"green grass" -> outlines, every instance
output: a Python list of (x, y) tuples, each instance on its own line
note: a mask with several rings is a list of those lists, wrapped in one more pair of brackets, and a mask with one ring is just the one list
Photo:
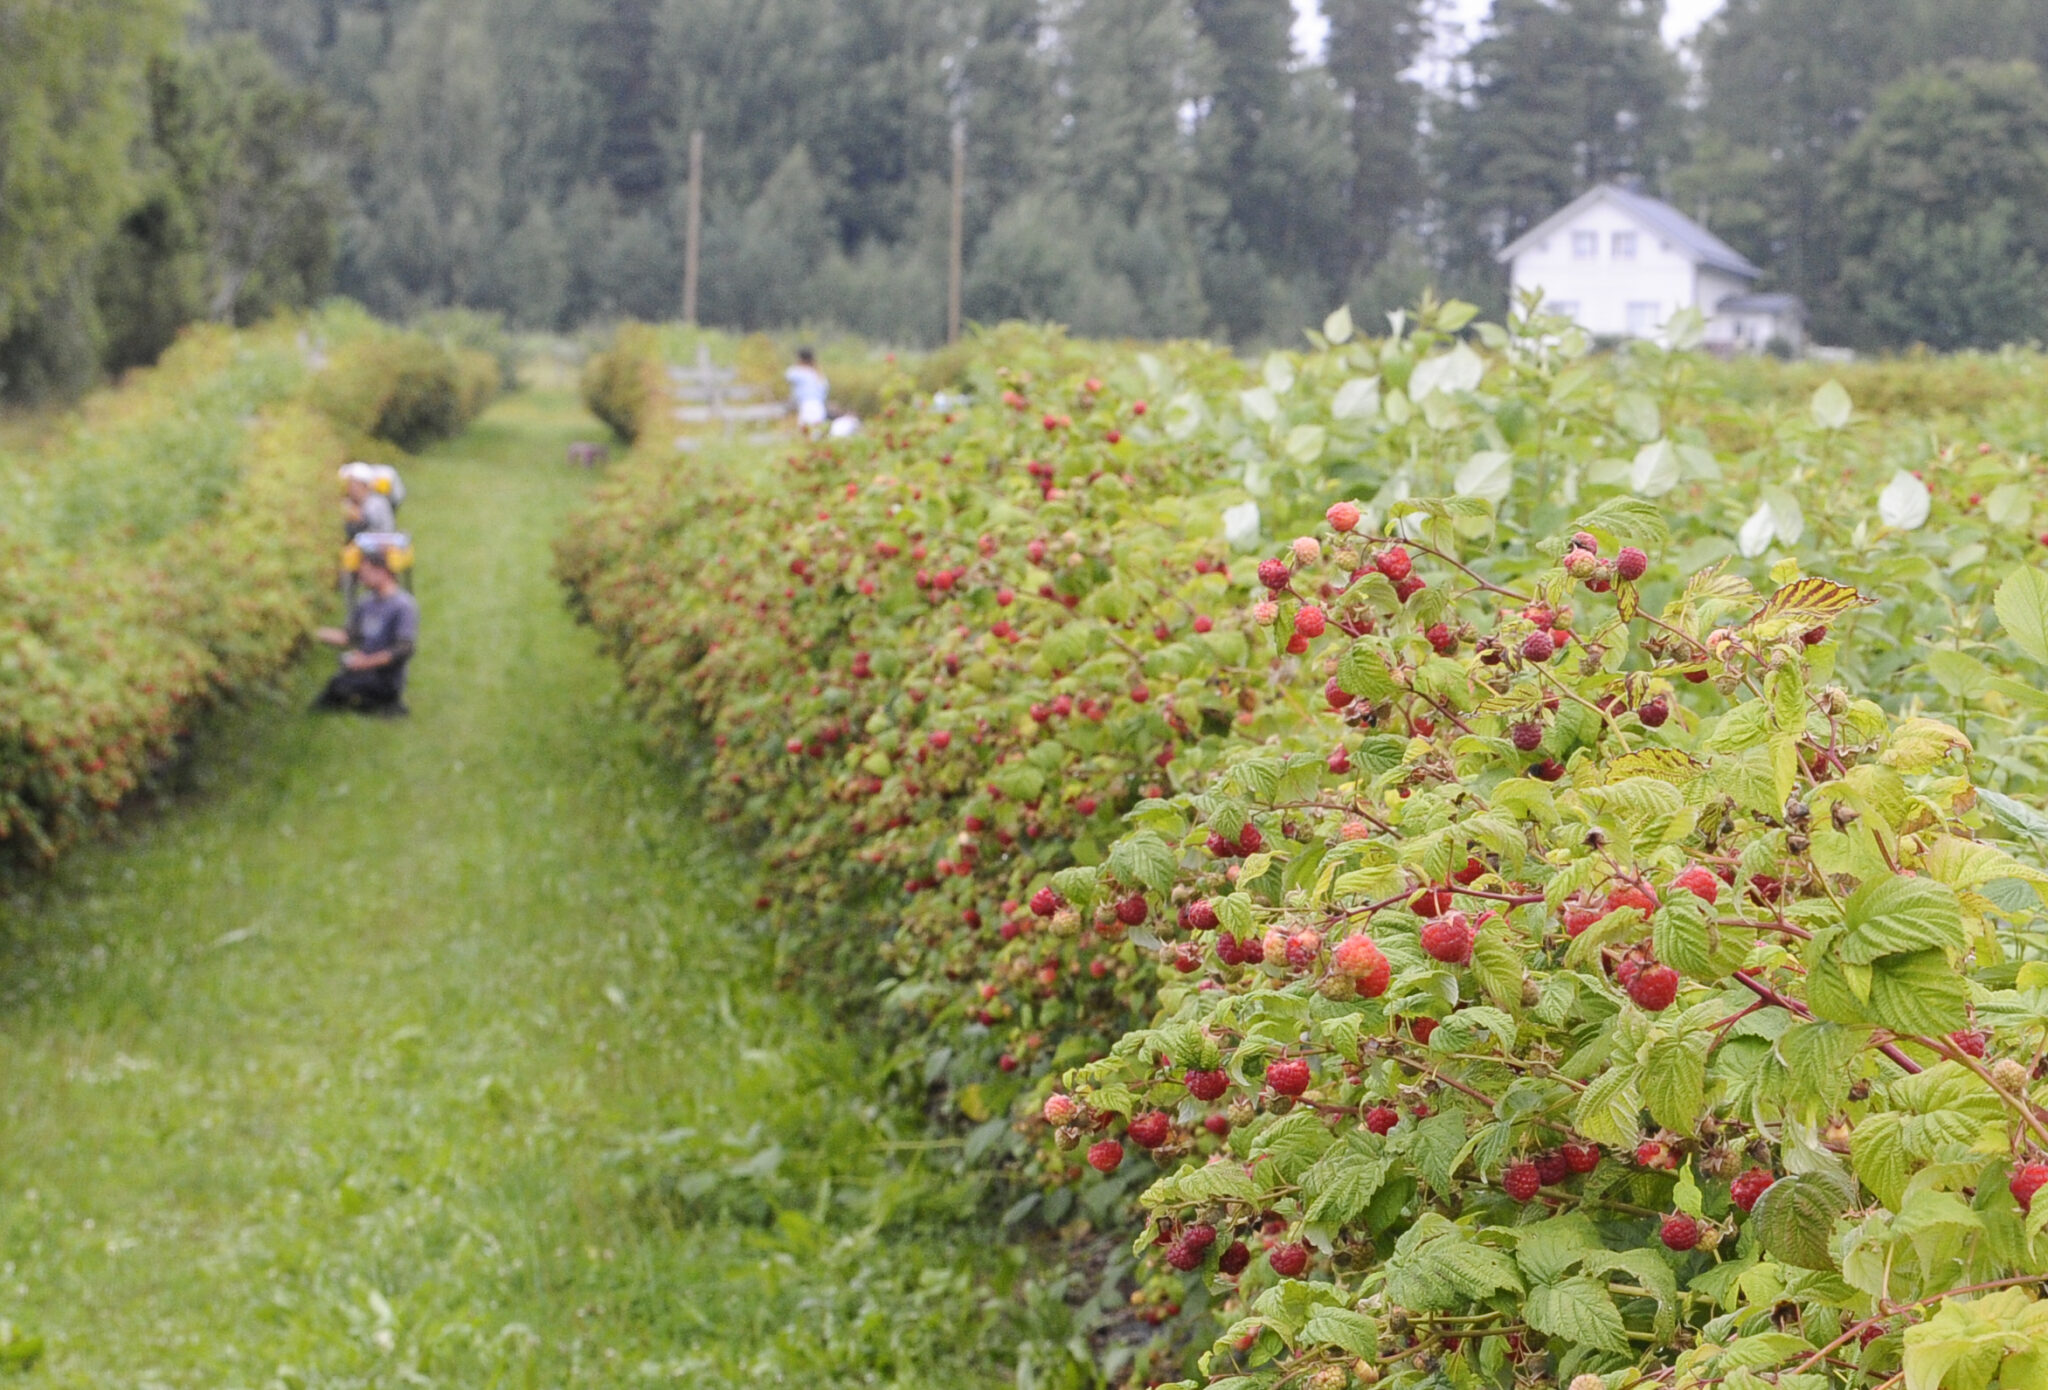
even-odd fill
[(1063, 1289), (991, 1237), (983, 1192), (878, 1095), (867, 1060), (800, 997), (770, 989), (764, 945), (750, 932), (748, 868), (693, 818), (688, 785), (648, 755), (589, 634), (574, 628), (549, 577), (547, 544), (586, 484), (560, 463), (565, 442), (596, 428), (564, 396), (513, 397), (408, 472), (424, 621), (407, 722), (308, 717), (299, 710), (326, 667), (312, 662), (274, 707), (243, 712), (209, 736), (179, 802), (0, 905), (0, 1320), (46, 1345), (24, 1386), (971, 1385), (1074, 1382)]

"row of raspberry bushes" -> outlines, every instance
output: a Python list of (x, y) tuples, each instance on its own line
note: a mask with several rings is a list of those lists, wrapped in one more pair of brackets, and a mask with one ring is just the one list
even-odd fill
[[(1913, 1094), (1958, 1066), (2025, 1130), (2027, 1103), (1968, 1052), (2001, 1044), (1977, 993), (2022, 994), (2038, 872), (1983, 842), (1959, 729), (1907, 709), (1921, 691), (1910, 675), (1849, 695), (1856, 631), (1938, 592), (1946, 619), (2010, 672), (2021, 668), (1980, 617), (2020, 542), (1994, 523), (1944, 570), (1922, 550), (1979, 504), (1928, 490), (1929, 518), (1874, 514), (1867, 484), (1893, 462), (1898, 432), (1859, 431), (1833, 390), (1767, 423), (1774, 447), (1718, 460), (1688, 422), (1703, 368), (1681, 353), (1640, 352), (1597, 365), (1540, 320), (1451, 342), (1463, 311), (1451, 305), (1391, 339), (1272, 358), (1249, 384), (1211, 357), (1109, 359), (1091, 379), (1066, 345), (989, 344), (973, 409), (884, 420), (868, 442), (766, 463), (735, 456), (684, 470), (658, 445), (631, 460), (563, 551), (563, 572), (625, 660), (629, 686), (680, 747), (708, 734), (710, 804), (761, 842), (768, 913), (793, 963), (855, 985), (879, 967), (930, 1079), (995, 1142), (1026, 1079), (1070, 1071), (1041, 1131), (1043, 1177), (1115, 1176), (1052, 1189), (1044, 1211), (1115, 1213), (1141, 1167), (1179, 1169), (1146, 1193), (1153, 1307), (1250, 1311), (1206, 1364), (1255, 1385), (1294, 1379), (1550, 1378), (1660, 1366), (1773, 1315), (1788, 1287), (1815, 1321), (1774, 1335), (1822, 1339), (1828, 1316), (1872, 1326), (1838, 1260), (1827, 1301), (1795, 1282), (1825, 1239), (1808, 1186), (1869, 1181), (1846, 1153), (1860, 1116), (1957, 1108)], [(1826, 487), (1864, 494), (1865, 525), (1836, 509), (1816, 534), (1869, 591), (1801, 575), (1788, 526), (1761, 548), (1727, 535), (1725, 498), (1814, 453), (1831, 465)], [(1766, 1205), (1798, 1214), (1789, 1257), (1743, 1228), (1714, 1275), (1696, 1294), (1675, 1245), (1714, 1245), (1743, 1152), (1764, 1175), (1822, 1174)], [(2024, 570), (2002, 589), (2013, 644), (2036, 660), (2042, 585)], [(1538, 1198), (1585, 1254), (1516, 1262), (1529, 1205)], [(1909, 868), (1930, 879), (1932, 904), (1844, 906)], [(2011, 1243), (1987, 1239), (1923, 1279), (1947, 1289)], [(1968, 449), (1961, 467), (2029, 477), (2025, 455)], [(1847, 988), (1815, 1000), (1806, 979), (1830, 950)], [(1916, 1131), (1897, 1181), (1871, 1195), (1899, 1199), (1930, 1141)], [(1492, 1270), (1430, 1287), (1389, 1281), (1469, 1263)], [(1290, 551), (1239, 549), (1262, 522)], [(1727, 893), (1729, 923), (1692, 907)]]
[(334, 469), (350, 456), (354, 420), (337, 421), (313, 405), (322, 376), (308, 360), (316, 338), (333, 342), (337, 358), (392, 336), (354, 311), (337, 310), (240, 333), (206, 325), (189, 331), (158, 366), (90, 399), (47, 447), (0, 462), (12, 486), (0, 524), (0, 856), (16, 864), (42, 864), (109, 816), (171, 762), (206, 709), (273, 679), (298, 651), (328, 592), (334, 553)]

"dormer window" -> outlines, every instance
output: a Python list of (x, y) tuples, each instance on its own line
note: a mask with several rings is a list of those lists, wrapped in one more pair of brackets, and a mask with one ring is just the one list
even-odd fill
[(1574, 260), (1597, 260), (1599, 245), (1599, 234), (1595, 231), (1574, 231), (1571, 238), (1572, 252)]
[(1615, 261), (1634, 261), (1637, 255), (1637, 236), (1635, 232), (1613, 232), (1611, 239), (1611, 256)]

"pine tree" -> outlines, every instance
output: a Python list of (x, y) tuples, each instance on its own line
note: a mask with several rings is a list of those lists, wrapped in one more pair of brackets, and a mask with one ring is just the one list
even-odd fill
[(1424, 191), (1419, 155), (1420, 87), (1408, 76), (1430, 32), (1422, 0), (1322, 0), (1329, 26), (1326, 68), (1344, 104), (1348, 130), (1347, 212), (1351, 237), (1346, 245), (1347, 277), (1366, 275), (1390, 253), (1404, 217), (1419, 209)]
[(1497, 0), (1487, 32), (1465, 55), (1466, 80), (1440, 113), (1434, 147), (1439, 180), (1446, 268), (1463, 292), (1498, 301), (1500, 277), (1491, 254), (1580, 192), (1601, 180), (1636, 180), (1653, 185), (1677, 152), (1679, 70), (1660, 38), (1663, 0)]

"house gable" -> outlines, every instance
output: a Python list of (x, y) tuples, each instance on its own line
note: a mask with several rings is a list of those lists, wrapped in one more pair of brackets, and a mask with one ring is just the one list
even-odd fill
[(1605, 337), (1643, 337), (1656, 333), (1676, 312), (1693, 307), (1710, 314), (1720, 299), (1746, 291), (1761, 272), (1717, 238), (1664, 203), (1611, 185), (1600, 185), (1564, 207), (1498, 253), (1510, 266), (1511, 288), (1518, 294), (1539, 289), (1554, 311), (1572, 318), (1593, 334)]

